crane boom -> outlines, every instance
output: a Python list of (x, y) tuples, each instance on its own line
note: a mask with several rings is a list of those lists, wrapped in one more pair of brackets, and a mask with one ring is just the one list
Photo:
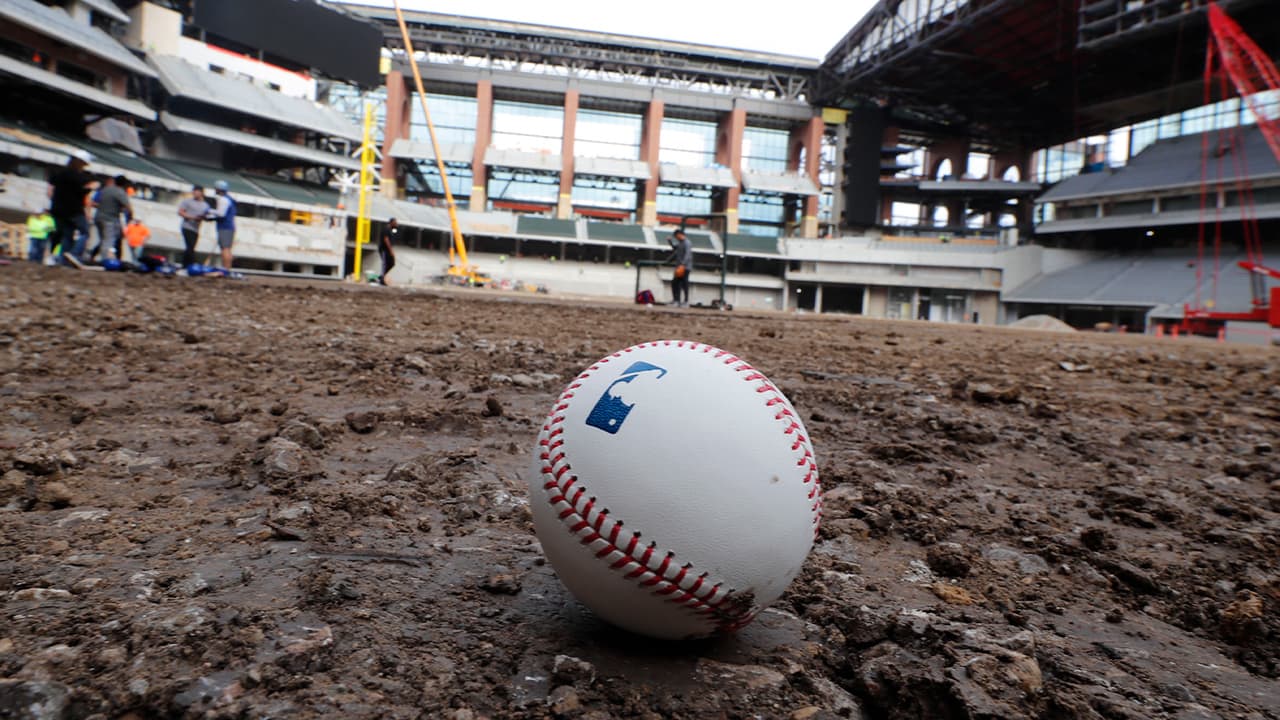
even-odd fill
[[(1262, 102), (1261, 95), (1280, 90), (1280, 73), (1272, 61), (1216, 3), (1210, 1), (1208, 5), (1209, 37), (1205, 66), (1206, 102), (1211, 91), (1216, 65), (1221, 76), (1225, 77), (1253, 114), (1258, 128), (1273, 155), (1280, 163), (1280, 109)], [(1196, 307), (1185, 306), (1182, 324), (1187, 331), (1209, 335), (1225, 321), (1241, 321), (1266, 323), (1273, 327), (1280, 327), (1280, 287), (1266, 288), (1266, 278), (1280, 279), (1280, 272), (1263, 264), (1261, 241), (1256, 229), (1256, 218), (1245, 218), (1245, 239), (1249, 259), (1237, 264), (1249, 274), (1253, 298), (1251, 310), (1242, 312), (1224, 312), (1211, 310), (1200, 303), (1200, 282), (1203, 262), (1197, 263)], [(1251, 197), (1246, 176), (1241, 172), (1241, 182), (1245, 187), (1244, 197)], [(1219, 244), (1220, 234), (1215, 241), (1215, 253)], [(1201, 247), (1203, 253), (1203, 229)]]
[(482, 285), (489, 281), (487, 277), (469, 264), (465, 241), (460, 229), (455, 200), (450, 188), (448, 177), (438, 142), (437, 136), (428, 105), (424, 85), (399, 0), (394, 0), (394, 7), (406, 54), (415, 81), (415, 85), (427, 124), (429, 134), (447, 205), (451, 228), (452, 243), (450, 250), (450, 264), (447, 271), (448, 276), (472, 285)]

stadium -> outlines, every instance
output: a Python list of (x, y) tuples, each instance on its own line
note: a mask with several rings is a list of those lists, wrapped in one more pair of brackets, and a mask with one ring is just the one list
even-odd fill
[[(1280, 491), (1277, 333), (1280, 326), (1280, 25), (1265, 0), (880, 0), (819, 58), (430, 10), (430, 4), (295, 0), (3, 0), (0, 8), (0, 527), (0, 718), (299, 718), (1275, 718), (1280, 704)], [(534, 530), (539, 429), (550, 433), (572, 387), (622, 349), (664, 339), (730, 355), (787, 402), (821, 472), (820, 527), (788, 590), (725, 637), (668, 644), (628, 635), (574, 600)], [(85, 166), (92, 179), (124, 188), (130, 216), (146, 226), (145, 264), (97, 260), (64, 247), (27, 259), (67, 172)], [(694, 412), (671, 401), (618, 412), (661, 412), (669, 431), (647, 439), (648, 481), (671, 491), (746, 419), (690, 428)], [(673, 237), (690, 240), (689, 308), (673, 304)], [(750, 503), (728, 477), (707, 515), (708, 523)], [(671, 552), (652, 581), (698, 599)], [(394, 269), (384, 275), (379, 242), (395, 219)], [(234, 243), (222, 246), (219, 207), (233, 197)], [(196, 187), (208, 192), (203, 219), (182, 227)]]

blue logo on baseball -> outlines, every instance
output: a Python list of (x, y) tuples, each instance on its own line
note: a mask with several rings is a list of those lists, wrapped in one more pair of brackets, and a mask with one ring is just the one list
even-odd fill
[(633, 381), (650, 373), (656, 372), (657, 376), (652, 376), (654, 380), (662, 378), (668, 371), (660, 367), (644, 362), (636, 362), (626, 369), (621, 376), (610, 384), (590, 412), (585, 424), (615, 435), (622, 427), (636, 403), (627, 403), (624, 397), (629, 389), (634, 388)]

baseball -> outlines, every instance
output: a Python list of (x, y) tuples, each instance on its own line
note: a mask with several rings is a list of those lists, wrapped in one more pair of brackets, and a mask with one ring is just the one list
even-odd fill
[(530, 480), (530, 498), (537, 536), (558, 576), (575, 597), (606, 621), (639, 634), (670, 639), (702, 637), (739, 630), (784, 592), (801, 568), (812, 545), (821, 514), (821, 493), (815, 456), (803, 423), (784, 395), (761, 373), (732, 353), (697, 342), (659, 341), (627, 348), (599, 360), (570, 383), (553, 406), (538, 437)]

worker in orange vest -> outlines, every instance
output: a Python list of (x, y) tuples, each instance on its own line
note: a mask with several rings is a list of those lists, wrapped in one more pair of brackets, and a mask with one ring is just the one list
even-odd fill
[(127, 245), (130, 262), (140, 265), (146, 242), (151, 236), (150, 229), (135, 216), (129, 222), (123, 230), (123, 234)]

